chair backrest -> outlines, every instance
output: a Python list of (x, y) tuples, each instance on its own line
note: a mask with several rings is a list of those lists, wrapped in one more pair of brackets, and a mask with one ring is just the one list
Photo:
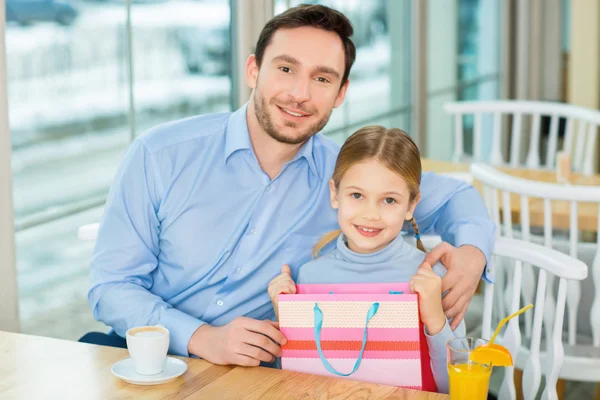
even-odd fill
[[(455, 147), (453, 157), (456, 162), (475, 161), (488, 161), (494, 165), (526, 166), (532, 169), (553, 169), (556, 161), (555, 156), (559, 149), (559, 127), (561, 119), (565, 119), (565, 136), (561, 150), (571, 154), (575, 171), (588, 175), (594, 172), (593, 159), (597, 134), (600, 123), (600, 111), (561, 103), (505, 100), (499, 101), (453, 102), (444, 104), (444, 110), (455, 117)], [(473, 129), (473, 157), (466, 156), (464, 149), (464, 131), (463, 116), (474, 116)], [(491, 118), (491, 133), (492, 137), (491, 152), (488, 159), (484, 152), (482, 139), (484, 118)], [(547, 144), (544, 164), (542, 164), (540, 153), (540, 143), (543, 117), (550, 117), (549, 136)], [(510, 129), (511, 135), (509, 154), (504, 154), (502, 137), (503, 121), (507, 121), (506, 131)], [(524, 130), (529, 136), (529, 147), (523, 164), (521, 160), (521, 140)], [(530, 120), (530, 129), (525, 129)]]
[[(512, 291), (508, 313), (512, 313), (518, 310), (521, 304), (521, 284), (523, 280), (523, 269), (526, 264), (538, 271), (537, 288), (533, 312), (533, 326), (528, 359), (523, 370), (523, 395), (526, 400), (535, 399), (539, 390), (542, 374), (547, 378), (542, 398), (547, 399), (557, 399), (556, 385), (564, 356), (564, 351), (561, 337), (567, 291), (567, 287), (570, 282), (577, 282), (587, 277), (587, 266), (583, 262), (558, 251), (536, 244), (520, 240), (505, 238), (497, 238), (493, 252), (494, 260), (500, 259), (514, 263), (513, 274), (513, 283), (516, 290)], [(494, 296), (495, 284), (486, 284), (484, 296), (484, 310), (482, 328), (482, 337), (489, 339), (493, 332), (493, 311), (497, 312), (495, 320), (503, 319), (507, 314), (500, 314), (494, 303), (497, 296)], [(501, 342), (511, 353), (516, 361), (521, 345), (521, 333), (518, 318), (514, 318), (509, 322)], [(516, 399), (516, 392), (514, 382), (514, 366), (505, 369), (504, 379), (501, 386), (499, 399)], [(545, 322), (545, 311), (551, 305), (554, 316), (550, 337), (547, 337), (543, 368), (540, 356), (540, 348), (542, 333), (542, 326)], [(548, 277), (556, 277), (559, 281), (556, 301), (549, 305), (547, 303), (546, 293), (553, 290)]]
[[(579, 206), (600, 211), (600, 187), (565, 185), (534, 181), (516, 177), (501, 172), (489, 165), (477, 163), (471, 166), (471, 172), (475, 180), (480, 181), (483, 185), (484, 200), (492, 218), (498, 227), (498, 234), (511, 238), (518, 235), (528, 242), (536, 240), (549, 248), (556, 247), (556, 242), (564, 242), (565, 239), (557, 239), (553, 233), (553, 210), (568, 210), (568, 254), (574, 258), (578, 258), (579, 240), (579, 226), (580, 218), (578, 214)], [(600, 298), (597, 294), (600, 287), (600, 260), (598, 249), (600, 236), (597, 235), (595, 253), (592, 264), (595, 293), (589, 317), (594, 347), (600, 347)], [(577, 318), (581, 297), (581, 282), (571, 281), (567, 296), (568, 324), (568, 343), (572, 346), (577, 344)], [(535, 277), (532, 267), (526, 265), (523, 270), (524, 278), (521, 290), (524, 302), (529, 302), (533, 297)], [(555, 313), (551, 306), (555, 300), (552, 292), (548, 290), (546, 302), (548, 306), (545, 312), (545, 324), (547, 331), (552, 324)], [(537, 221), (543, 221), (543, 238), (532, 235), (530, 211), (533, 207), (537, 211)], [(520, 218), (515, 220), (511, 208), (511, 203), (516, 201), (520, 203)], [(505, 292), (507, 296), (516, 287), (509, 274)], [(496, 277), (496, 283), (503, 287), (505, 275), (501, 272)], [(532, 328), (531, 320), (526, 320), (526, 334), (530, 337)], [(600, 218), (595, 221), (585, 221), (593, 224), (600, 233)], [(521, 225), (518, 231), (513, 228), (513, 221)], [(548, 287), (552, 286), (554, 278), (550, 277)], [(498, 306), (501, 310), (503, 306), (501, 301)]]

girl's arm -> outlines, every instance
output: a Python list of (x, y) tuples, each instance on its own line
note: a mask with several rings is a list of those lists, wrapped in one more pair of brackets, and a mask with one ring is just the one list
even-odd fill
[(425, 332), (429, 349), (431, 367), (438, 391), (441, 393), (449, 393), (446, 345), (448, 341), (458, 337), (466, 337), (466, 330), (464, 321), (460, 323), (458, 327), (453, 331), (451, 328), (448, 319), (441, 331), (434, 335), (430, 335), (426, 327)]
[(465, 327), (463, 322), (453, 331), (443, 312), (442, 303), (442, 290), (441, 277), (433, 271), (431, 266), (425, 261), (421, 265), (418, 271), (411, 279), (410, 283), (411, 291), (419, 294), (419, 308), (420, 318), (425, 326), (425, 332), (428, 344), (431, 363), (431, 367), (438, 391), (442, 393), (448, 393), (449, 389), (448, 384), (448, 375), (446, 359), (446, 343), (454, 337), (465, 337)]

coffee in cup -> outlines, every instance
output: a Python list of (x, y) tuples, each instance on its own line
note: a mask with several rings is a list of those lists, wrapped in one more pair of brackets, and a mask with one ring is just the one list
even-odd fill
[(163, 370), (169, 346), (170, 334), (169, 330), (162, 326), (159, 325), (155, 326), (143, 326), (129, 329), (126, 333), (126, 340), (129, 353), (133, 361), (136, 372), (141, 375), (155, 375), (161, 373)]

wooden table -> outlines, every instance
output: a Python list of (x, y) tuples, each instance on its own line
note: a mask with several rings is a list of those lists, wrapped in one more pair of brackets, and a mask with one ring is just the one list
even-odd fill
[[(578, 203), (578, 219), (579, 229), (591, 232), (596, 232), (598, 228), (598, 203)], [(513, 176), (536, 181), (552, 183), (556, 183), (556, 175), (554, 171), (544, 170), (533, 170), (520, 168), (498, 167), (499, 170)], [(422, 159), (422, 166), (424, 171), (432, 171), (437, 173), (470, 172), (470, 164)], [(569, 229), (570, 219), (570, 206), (568, 202), (560, 201), (552, 201), (552, 224), (554, 228)], [(543, 200), (538, 198), (529, 198), (530, 218), (530, 226), (544, 227)], [(581, 185), (600, 186), (600, 175), (585, 176), (578, 174), (572, 174), (571, 185)], [(511, 207), (512, 219), (514, 223), (520, 223), (520, 196), (511, 195)], [(473, 186), (482, 193), (482, 182), (474, 181)]]
[(213, 365), (201, 359), (181, 358), (188, 364), (188, 369), (184, 375), (171, 382), (155, 386), (138, 386), (125, 383), (112, 375), (111, 366), (115, 362), (128, 357), (127, 350), (35, 336), (0, 332), (0, 398), (15, 399), (147, 399), (315, 399), (374, 399), (417, 400), (449, 400), (447, 395), (408, 390), (392, 387), (258, 367), (250, 368)]

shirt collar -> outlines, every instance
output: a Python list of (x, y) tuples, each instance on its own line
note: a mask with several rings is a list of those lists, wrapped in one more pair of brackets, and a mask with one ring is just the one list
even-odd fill
[[(239, 150), (249, 150), (253, 151), (246, 117), (248, 102), (239, 109), (231, 114), (228, 121), (225, 136), (225, 151), (224, 155), (226, 162), (232, 154)], [(314, 134), (301, 147), (289, 163), (293, 162), (301, 158), (305, 158), (312, 173), (317, 177), (319, 176), (313, 154), (314, 138)]]
[(248, 102), (236, 111), (232, 113), (228, 120), (225, 136), (225, 152), (224, 154), (226, 162), (234, 152), (245, 149), (252, 150), (252, 145), (250, 139), (247, 121), (246, 118), (246, 114)]
[(369, 264), (386, 262), (402, 255), (403, 252), (409, 250), (408, 246), (404, 241), (402, 235), (400, 234), (391, 242), (385, 247), (373, 253), (363, 254), (354, 252), (348, 248), (346, 236), (342, 233), (337, 240), (336, 247), (341, 257), (346, 261), (362, 264)]
[(301, 158), (305, 158), (308, 164), (310, 169), (316, 178), (319, 176), (314, 159), (313, 151), (314, 141), (314, 134), (306, 141), (298, 151), (290, 163)]

